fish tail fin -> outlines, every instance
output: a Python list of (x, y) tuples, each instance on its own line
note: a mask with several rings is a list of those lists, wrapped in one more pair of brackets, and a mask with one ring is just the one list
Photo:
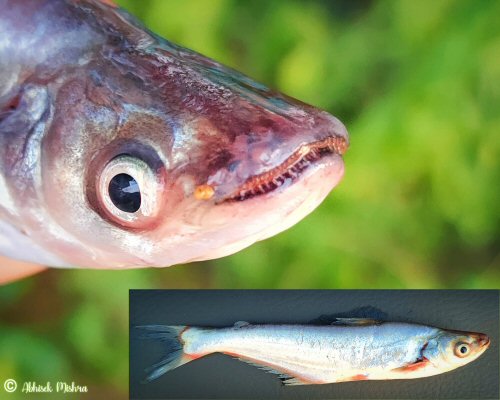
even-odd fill
[(156, 379), (167, 372), (195, 359), (195, 358), (188, 356), (184, 351), (184, 343), (181, 338), (182, 333), (188, 329), (188, 326), (177, 326), (155, 325), (146, 325), (135, 327), (147, 331), (138, 338), (145, 339), (149, 339), (158, 340), (164, 343), (166, 350), (165, 356), (158, 362), (147, 368), (146, 371), (148, 374), (146, 381), (151, 381)]

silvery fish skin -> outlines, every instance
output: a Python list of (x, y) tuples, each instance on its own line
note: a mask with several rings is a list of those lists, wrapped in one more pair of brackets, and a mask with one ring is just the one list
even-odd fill
[(306, 325), (254, 325), (244, 322), (238, 322), (233, 327), (220, 329), (179, 326), (152, 325), (139, 327), (148, 331), (143, 337), (163, 340), (167, 347), (167, 357), (152, 367), (148, 380), (155, 379), (172, 369), (206, 355), (218, 352), (233, 356), (278, 375), (286, 385), (318, 384), (363, 380), (409, 379), (426, 377), (450, 371), (474, 361), (489, 347), (490, 341), (487, 335), (480, 333), (456, 331), (409, 323), (389, 322), (350, 318), (338, 320), (331, 325), (320, 326)]
[(201, 55), (160, 38), (143, 27), (131, 16), (108, 1), (88, 0), (0, 0), (0, 204), (0, 253), (9, 257), (59, 267), (117, 268), (170, 265), (225, 256), (289, 228), (315, 209), (344, 175), (342, 155), (348, 147), (347, 131), (341, 122), (329, 114), (272, 90), (231, 69)]

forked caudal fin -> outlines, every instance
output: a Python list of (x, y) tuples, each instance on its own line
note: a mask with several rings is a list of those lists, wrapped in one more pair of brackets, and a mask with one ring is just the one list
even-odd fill
[(185, 326), (148, 325), (136, 326), (136, 328), (147, 331), (140, 336), (141, 339), (154, 339), (164, 342), (166, 353), (162, 360), (146, 369), (149, 374), (146, 379), (148, 382), (156, 379), (167, 372), (193, 360), (193, 358), (186, 355), (183, 350), (183, 343), (181, 339), (182, 333), (189, 327)]

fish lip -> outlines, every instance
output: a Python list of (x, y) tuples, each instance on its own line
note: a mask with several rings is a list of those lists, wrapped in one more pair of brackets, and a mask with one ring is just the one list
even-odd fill
[(298, 180), (303, 173), (312, 165), (317, 163), (323, 158), (330, 155), (335, 155), (342, 156), (347, 150), (349, 146), (348, 140), (345, 136), (334, 134), (312, 142), (302, 144), (285, 160), (279, 165), (259, 174), (250, 177), (236, 190), (218, 202), (221, 203), (243, 201), (252, 198), (270, 193), (278, 189), (288, 180), (292, 183)]

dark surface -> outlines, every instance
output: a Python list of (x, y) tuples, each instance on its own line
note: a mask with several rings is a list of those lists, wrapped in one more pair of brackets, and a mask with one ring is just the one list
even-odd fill
[[(130, 394), (133, 399), (160, 398), (268, 398), (403, 399), (499, 399), (499, 297), (497, 291), (357, 291), (353, 290), (247, 291), (156, 290), (144, 291), (135, 290), (130, 292)], [(451, 329), (481, 332), (490, 336), (492, 343), (489, 349), (477, 360), (459, 369), (433, 377), (409, 380), (347, 382), (334, 384), (285, 387), (277, 377), (225, 355), (214, 354), (187, 364), (170, 372), (150, 383), (141, 383), (146, 376), (145, 369), (162, 358), (164, 351), (160, 342), (137, 339), (141, 332), (133, 326), (148, 324), (189, 325), (224, 327), (241, 320), (253, 323), (308, 323), (329, 320), (323, 316), (348, 316), (375, 317), (383, 320), (413, 322)]]

